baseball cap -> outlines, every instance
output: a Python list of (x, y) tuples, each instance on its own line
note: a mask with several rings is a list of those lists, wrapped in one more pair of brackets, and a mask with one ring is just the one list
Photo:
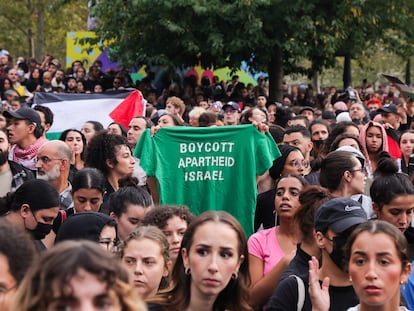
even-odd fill
[(60, 62), (56, 59), (52, 59), (49, 63), (49, 65), (53, 65), (58, 68), (60, 67)]
[(240, 110), (240, 106), (237, 103), (233, 101), (231, 101), (227, 102), (227, 103), (223, 105), (222, 109), (224, 110), (227, 108), (225, 107), (230, 107), (238, 111), (238, 112), (242, 111)]
[(300, 109), (299, 114), (301, 114), (305, 111), (311, 111), (313, 113), (315, 112), (314, 108), (309, 106), (304, 106), (304, 107)]
[(24, 120), (27, 120), (31, 122), (36, 124), (36, 126), (41, 126), (41, 120), (39, 115), (36, 111), (32, 109), (27, 107), (23, 107), (15, 111), (4, 111), (3, 114), (6, 118), (12, 118)]
[(334, 198), (322, 204), (315, 214), (315, 231), (325, 233), (330, 229), (336, 233), (340, 233), (354, 226), (367, 221), (367, 216), (360, 203), (349, 198)]
[(396, 105), (391, 103), (392, 104), (387, 104), (383, 106), (384, 107), (378, 109), (377, 111), (381, 113), (383, 112), (387, 113), (391, 113), (398, 114), (397, 110), (397, 106)]

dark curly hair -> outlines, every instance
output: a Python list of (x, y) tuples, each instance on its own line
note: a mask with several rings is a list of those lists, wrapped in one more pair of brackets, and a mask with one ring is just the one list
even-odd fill
[(110, 173), (110, 169), (107, 164), (107, 161), (109, 161), (114, 165), (118, 164), (116, 157), (116, 153), (119, 147), (123, 145), (128, 146), (127, 143), (126, 138), (122, 136), (114, 134), (109, 134), (108, 131), (102, 131), (93, 137), (89, 143), (86, 150), (85, 165), (89, 167), (94, 167), (101, 171), (105, 177), (108, 177)]
[(194, 216), (189, 210), (187, 206), (171, 205), (162, 205), (164, 206), (159, 206), (149, 210), (142, 221), (142, 225), (152, 225), (157, 227), (161, 229), (161, 230), (165, 228), (168, 220), (175, 216), (177, 216), (181, 219), (186, 221), (188, 226), (194, 218)]

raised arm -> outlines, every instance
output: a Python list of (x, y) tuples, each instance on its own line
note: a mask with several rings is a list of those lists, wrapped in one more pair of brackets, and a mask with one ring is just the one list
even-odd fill
[(330, 280), (327, 276), (323, 281), (322, 286), (320, 286), (318, 273), (319, 269), (319, 262), (313, 255), (312, 258), (309, 262), (309, 293), (312, 304), (312, 311), (329, 311), (330, 306), (329, 285)]

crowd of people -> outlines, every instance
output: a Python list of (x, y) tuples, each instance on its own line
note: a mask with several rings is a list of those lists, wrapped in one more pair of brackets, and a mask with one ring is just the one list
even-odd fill
[[(65, 70), (60, 61), (47, 54), (40, 63), (4, 53), (0, 55), (0, 95), (2, 102), (0, 124), (0, 310), (284, 310), (414, 310), (414, 276), (411, 272), (414, 255), (414, 228), (412, 221), (414, 206), (414, 102), (392, 85), (377, 86), (367, 84), (342, 90), (332, 87), (316, 92), (309, 85), (284, 85), (282, 102), (269, 102), (268, 80), (262, 76), (255, 85), (246, 85), (235, 75), (229, 82), (206, 76), (198, 83), (196, 77), (164, 76), (162, 89), (157, 86), (152, 73), (134, 84), (126, 70), (103, 72), (99, 60), (86, 69), (80, 60)], [(45, 105), (34, 105), (31, 100), (36, 92), (93, 93), (122, 90), (141, 90), (146, 106), (145, 115), (132, 118), (128, 124), (116, 123), (102, 124), (100, 120), (86, 120), (81, 128), (66, 128), (57, 140), (49, 140), (47, 133), (53, 123), (53, 112)]]

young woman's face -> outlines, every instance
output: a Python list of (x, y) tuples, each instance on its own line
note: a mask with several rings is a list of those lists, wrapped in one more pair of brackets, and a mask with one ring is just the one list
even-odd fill
[(196, 297), (208, 297), (213, 301), (223, 291), (231, 280), (233, 274), (238, 272), (241, 263), (243, 259), (239, 251), (239, 241), (237, 233), (233, 228), (226, 224), (209, 221), (201, 225), (194, 231), (193, 242), (190, 249), (182, 249), (182, 256), (185, 269), (189, 268), (191, 276), (191, 293)]
[(91, 188), (93, 189), (81, 188), (76, 191), (72, 193), (72, 197), (75, 209), (77, 213), (91, 211), (98, 212), (103, 200), (103, 196), (102, 192), (97, 189)]
[(114, 147), (116, 148), (116, 152), (115, 154), (117, 162), (112, 168), (117, 175), (121, 178), (129, 176), (133, 173), (135, 162), (135, 161), (131, 153), (131, 151), (129, 147), (125, 145), (121, 145)]
[(110, 134), (114, 134), (122, 136), (122, 131), (119, 125), (117, 124), (112, 124), (108, 126), (108, 131)]
[(357, 127), (351, 125), (347, 127), (346, 128), (343, 134), (347, 134), (357, 136), (355, 137), (359, 137), (359, 131)]
[(374, 204), (374, 211), (378, 218), (378, 219), (386, 221), (392, 224), (397, 227), (400, 231), (404, 232), (409, 227), (413, 215), (414, 205), (414, 195), (401, 195), (396, 197), (387, 204), (383, 205), (382, 209), (378, 209), (378, 205)]
[(12, 274), (10, 273), (10, 269), (9, 262), (8, 258), (2, 254), (0, 254), (0, 292), (1, 290), (0, 297), (1, 295), (0, 302), (0, 310), (8, 311), (14, 297), (16, 289), (16, 281)]
[(402, 263), (398, 255), (395, 243), (387, 234), (381, 233), (374, 234), (367, 232), (362, 232), (357, 237), (352, 245), (349, 263), (349, 272), (354, 289), (360, 300), (361, 305), (368, 307), (375, 308), (373, 307), (388, 309), (399, 300), (400, 294), (400, 285), (407, 280), (409, 273), (410, 267), (402, 271)]
[(366, 134), (366, 146), (369, 153), (375, 153), (377, 152), (381, 149), (383, 141), (382, 140), (382, 134), (381, 129), (375, 126), (372, 126), (367, 129)]
[(349, 138), (345, 138), (341, 140), (338, 145), (338, 148), (344, 146), (350, 146), (360, 151), (359, 145), (358, 144), (355, 139)]
[(268, 108), (268, 115), (269, 123), (274, 123), (276, 119), (276, 113), (277, 107), (274, 105), (270, 105)]
[(138, 239), (134, 239), (129, 241), (124, 249), (124, 252), (122, 260), (129, 272), (132, 283), (135, 288), (137, 293), (144, 299), (150, 298), (156, 294), (163, 276), (168, 276), (168, 268), (162, 253), (161, 245), (156, 241), (145, 238), (140, 238)]
[(168, 127), (172, 127), (175, 126), (173, 119), (170, 115), (164, 115), (159, 118), (158, 124), (160, 128)]
[(32, 73), (33, 80), (34, 79), (38, 79), (40, 77), (40, 73), (38, 68), (35, 68)]
[(171, 260), (174, 264), (178, 256), (183, 236), (187, 228), (187, 221), (183, 219), (178, 216), (174, 216), (167, 220), (166, 226), (162, 230), (167, 238), (170, 247), (169, 252)]
[(277, 215), (282, 218), (285, 217), (293, 217), (297, 210), (300, 205), (299, 200), (299, 194), (303, 187), (301, 182), (297, 178), (293, 177), (287, 177), (280, 180), (276, 186), (275, 205)]
[(400, 148), (403, 155), (407, 157), (414, 153), (414, 133), (410, 133), (409, 132), (402, 134), (402, 135), (400, 139)]
[(293, 151), (289, 153), (282, 171), (282, 177), (283, 175), (292, 174), (303, 175), (304, 173), (304, 169), (307, 168), (307, 163), (304, 158), (303, 154), (298, 149), (297, 151)]
[(67, 285), (63, 289), (57, 288), (56, 284), (52, 285), (53, 293), (53, 298), (47, 308), (47, 311), (59, 311), (64, 310), (79, 311), (84, 310), (99, 311), (103, 310), (112, 311), (121, 311), (122, 309), (120, 302), (114, 291), (107, 288), (107, 284), (104, 282), (99, 280), (96, 275), (90, 273), (82, 269), (79, 269), (76, 274), (69, 281)]
[(83, 83), (80, 81), (77, 83), (77, 89), (78, 93), (83, 93), (85, 91)]
[(18, 144), (23, 142), (26, 138), (30, 136), (31, 135), (27, 133), (30, 131), (30, 127), (34, 125), (28, 124), (25, 120), (21, 120), (13, 118), (12, 118), (7, 129), (9, 136), (9, 142), (12, 144)]
[(84, 147), (81, 134), (75, 131), (69, 131), (65, 139), (65, 142), (69, 147), (75, 155), (80, 155), (83, 151)]
[(350, 188), (353, 196), (355, 194), (360, 194), (364, 193), (364, 190), (367, 178), (365, 169), (364, 169), (359, 161), (355, 158), (353, 159), (354, 165), (350, 173), (351, 175)]
[(139, 226), (142, 220), (149, 209), (148, 207), (144, 207), (140, 205), (130, 204), (126, 208), (124, 213), (119, 216), (121, 217), (117, 217), (113, 214), (110, 216), (114, 217), (117, 223), (118, 234), (120, 239), (123, 240), (127, 238), (127, 236)]
[(5, 79), (4, 82), (4, 89), (7, 90), (11, 88), (11, 85), (9, 80), (7, 79)]
[(115, 227), (107, 225), (105, 225), (102, 229), (100, 234), (99, 241), (98, 241), (100, 246), (104, 249), (110, 252), (112, 252), (114, 249), (115, 244), (117, 240), (117, 233)]
[(90, 141), (95, 134), (97, 132), (94, 129), (93, 124), (86, 122), (82, 127), (81, 131), (84, 136), (85, 136), (87, 143)]

